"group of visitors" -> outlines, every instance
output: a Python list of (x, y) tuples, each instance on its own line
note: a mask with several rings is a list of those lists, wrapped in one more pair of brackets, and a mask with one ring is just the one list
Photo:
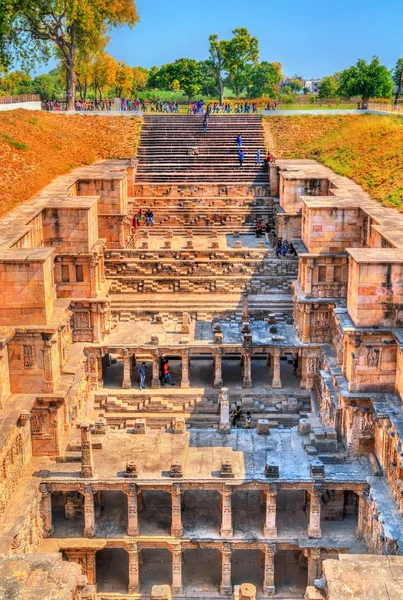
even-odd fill
[(145, 222), (146, 226), (154, 226), (154, 220), (153, 213), (149, 208), (145, 213), (143, 217), (142, 209), (139, 209), (137, 213), (135, 213), (132, 219), (132, 225), (133, 233), (135, 232), (137, 228), (141, 227), (144, 223), (144, 216), (145, 218)]
[[(160, 382), (163, 387), (165, 384), (167, 382), (172, 386), (176, 385), (172, 380), (170, 373), (170, 368), (168, 359), (164, 358), (166, 359), (161, 359), (160, 372)], [(145, 381), (147, 373), (148, 368), (146, 362), (143, 361), (138, 369), (139, 379), (139, 389), (141, 390), (145, 388)]]
[[(243, 139), (241, 134), (239, 134), (236, 139), (237, 146), (238, 156), (240, 167), (243, 167), (243, 163), (245, 159), (245, 153), (243, 149)], [(274, 163), (274, 156), (269, 150), (264, 161), (264, 166), (268, 169), (269, 165)], [(261, 152), (260, 147), (256, 153), (256, 166), (261, 166)]]
[(244, 426), (246, 430), (251, 428), (251, 419), (252, 421), (251, 412), (247, 411), (246, 415), (243, 415), (243, 413), (239, 405), (237, 405), (230, 414), (231, 424), (232, 427), (236, 427), (238, 428), (240, 424), (243, 418), (245, 422)]
[(264, 108), (264, 109), (268, 111), (273, 110), (274, 112), (277, 108), (277, 102), (275, 101), (271, 101), (273, 102), (267, 102)]
[[(154, 101), (150, 103), (150, 111), (160, 113), (179, 113), (179, 104), (176, 102), (158, 102), (160, 101), (154, 102)], [(142, 108), (143, 112), (148, 112), (147, 102), (142, 102)]]
[(269, 237), (269, 236), (272, 232), (272, 230), (269, 224), (269, 222), (268, 221), (263, 229), (262, 221), (258, 221), (256, 225), (255, 234), (256, 238), (261, 238), (264, 233), (266, 241), (268, 244), (270, 242)]
[(114, 109), (114, 102), (111, 100), (84, 100), (86, 101), (79, 100), (75, 100), (75, 111), (87, 111), (85, 112), (93, 111), (110, 111)]
[(292, 242), (289, 243), (287, 240), (282, 240), (280, 237), (277, 241), (276, 250), (276, 254), (277, 258), (279, 258), (287, 256), (287, 254), (293, 256), (297, 256), (297, 253), (294, 247)]

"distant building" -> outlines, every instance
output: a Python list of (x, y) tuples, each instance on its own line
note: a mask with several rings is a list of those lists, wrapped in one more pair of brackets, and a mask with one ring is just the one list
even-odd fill
[(305, 80), (305, 84), (304, 85), (310, 89), (310, 92), (315, 94), (318, 93), (319, 89), (319, 86), (322, 80), (323, 79), (314, 79), (310, 80)]

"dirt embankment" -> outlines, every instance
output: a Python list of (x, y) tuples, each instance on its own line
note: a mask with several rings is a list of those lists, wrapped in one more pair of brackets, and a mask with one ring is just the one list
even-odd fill
[(56, 177), (66, 173), (79, 166), (90, 164), (97, 160), (105, 158), (126, 158), (136, 154), (139, 141), (142, 119), (137, 117), (68, 115), (55, 114), (38, 111), (17, 110), (0, 113), (0, 216), (28, 200)]
[(264, 119), (267, 145), (277, 158), (310, 158), (315, 159), (342, 175), (349, 177), (359, 184), (376, 199), (386, 206), (394, 206), (403, 212), (403, 117), (362, 114), (364, 115), (322, 116), (305, 115), (288, 117), (268, 117)]

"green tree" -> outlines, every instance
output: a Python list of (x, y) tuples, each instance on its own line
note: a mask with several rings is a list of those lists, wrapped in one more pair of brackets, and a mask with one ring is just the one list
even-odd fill
[(23, 71), (19, 70), (15, 70), (5, 74), (3, 77), (0, 77), (0, 95), (22, 95), (31, 93), (32, 89), (32, 80), (31, 76), (27, 73)]
[(152, 72), (149, 81), (149, 85), (158, 90), (169, 90), (176, 91), (181, 90), (191, 99), (201, 93), (204, 84), (203, 77), (203, 71), (202, 64), (193, 59), (185, 58), (181, 58), (172, 63), (165, 64), (156, 72)]
[(224, 98), (224, 71), (226, 70), (229, 41), (225, 40), (219, 40), (216, 34), (209, 35), (209, 58), (207, 62), (209, 65), (216, 79), (218, 90), (220, 104), (223, 104)]
[(320, 83), (318, 87), (318, 97), (321, 99), (325, 99), (336, 98), (338, 95), (338, 89), (339, 87), (335, 77), (333, 76), (324, 77)]
[(225, 67), (228, 73), (228, 84), (234, 92), (237, 99), (246, 87), (253, 67), (257, 67), (259, 52), (259, 42), (257, 37), (252, 37), (246, 28), (237, 28), (232, 31), (233, 35), (232, 39), (228, 42), (225, 52)]
[(374, 56), (371, 62), (369, 63), (363, 59), (359, 59), (356, 64), (345, 70), (340, 73), (339, 88), (339, 96), (350, 98), (354, 96), (361, 96), (363, 103), (367, 103), (370, 98), (383, 97), (390, 97), (393, 90), (393, 83), (390, 72), (387, 67), (381, 64), (378, 57)]
[(110, 28), (126, 25), (132, 28), (139, 20), (134, 0), (0, 0), (0, 62), (8, 66), (16, 59), (31, 65), (38, 60), (46, 61), (52, 54), (61, 58), (66, 70), (66, 94), (69, 109), (73, 109), (75, 100), (77, 55), (80, 49), (97, 50), (100, 42)]
[(301, 80), (295, 77), (290, 80), (290, 84), (291, 90), (295, 93), (299, 92), (303, 87)]
[(310, 92), (311, 91), (309, 87), (305, 86), (303, 88), (303, 93), (304, 95), (308, 95)]
[(55, 78), (48, 74), (43, 74), (34, 78), (32, 85), (32, 92), (40, 95), (42, 101), (50, 100), (54, 100), (57, 96), (59, 91)]
[(403, 83), (403, 58), (399, 58), (393, 71), (393, 76), (392, 74), (394, 84), (397, 86), (396, 94), (395, 95), (394, 104), (397, 105), (399, 101), (402, 91)]
[[(223, 95), (221, 100), (221, 93), (217, 88), (217, 78), (215, 73), (211, 65), (210, 60), (206, 60), (199, 63), (202, 71), (203, 79), (203, 83), (201, 91), (202, 94), (212, 98), (216, 97), (218, 90), (218, 94), (221, 104), (223, 100)], [(222, 93), (223, 94), (223, 89)]]
[(279, 85), (282, 80), (282, 67), (281, 63), (271, 63), (266, 61), (262, 61), (252, 70), (250, 79), (252, 86), (250, 91), (253, 98), (258, 98), (264, 96), (268, 96), (272, 98), (276, 97), (278, 95)]
[(282, 93), (285, 95), (291, 95), (292, 91), (291, 86), (287, 85), (284, 85), (282, 89)]

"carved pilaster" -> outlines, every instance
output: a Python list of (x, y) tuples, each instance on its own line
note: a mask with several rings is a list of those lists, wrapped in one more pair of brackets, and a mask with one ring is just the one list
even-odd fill
[(230, 488), (226, 488), (221, 491), (222, 515), (222, 520), (220, 532), (221, 537), (230, 538), (233, 536), (232, 517), (232, 491)]
[(139, 534), (138, 514), (137, 495), (137, 490), (135, 484), (129, 484), (127, 492), (128, 514), (128, 528), (127, 533), (131, 536), (138, 536)]
[(178, 483), (172, 486), (171, 498), (172, 500), (172, 515), (171, 536), (182, 536), (183, 534), (182, 518), (181, 511), (181, 497), (182, 499), (181, 487)]

